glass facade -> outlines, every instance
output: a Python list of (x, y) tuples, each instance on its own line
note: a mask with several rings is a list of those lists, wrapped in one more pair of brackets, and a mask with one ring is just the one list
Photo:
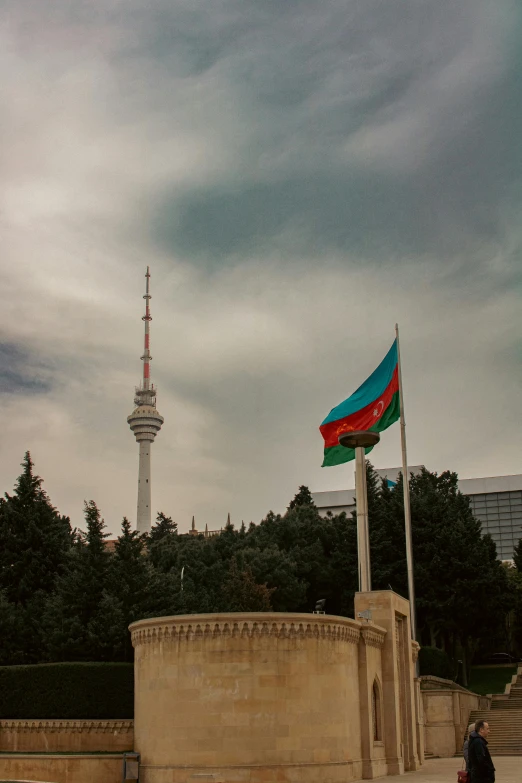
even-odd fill
[(512, 560), (514, 547), (522, 537), (522, 489), (517, 491), (495, 492), (480, 494), (468, 494), (474, 515), (481, 523), (483, 532), (491, 535), (496, 544), (498, 557), (502, 560)]

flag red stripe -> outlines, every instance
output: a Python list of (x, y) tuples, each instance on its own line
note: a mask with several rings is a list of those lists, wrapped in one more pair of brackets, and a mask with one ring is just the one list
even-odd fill
[(381, 396), (363, 408), (347, 417), (322, 425), (320, 430), (325, 442), (325, 448), (329, 448), (338, 445), (338, 437), (342, 432), (353, 431), (365, 431), (370, 429), (377, 423), (391, 403), (394, 394), (399, 391), (398, 376), (398, 367), (396, 366), (390, 383)]

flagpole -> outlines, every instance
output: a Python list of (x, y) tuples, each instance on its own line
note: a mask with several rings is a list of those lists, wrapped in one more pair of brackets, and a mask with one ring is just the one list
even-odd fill
[(401, 362), (400, 353), (399, 330), (398, 323), (395, 327), (397, 347), (400, 408), (400, 424), (401, 440), (404, 504), (405, 526), (406, 554), (408, 586), (408, 592), (410, 604), (410, 614), (411, 634), (412, 640), (417, 640), (414, 579), (413, 566), (413, 556), (411, 530), (411, 517), (409, 483), (409, 475), (407, 458), (406, 435), (406, 428), (404, 408)]

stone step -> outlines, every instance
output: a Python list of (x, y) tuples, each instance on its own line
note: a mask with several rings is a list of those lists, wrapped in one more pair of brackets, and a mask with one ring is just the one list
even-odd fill
[(514, 710), (516, 709), (509, 710), (498, 709), (494, 710), (485, 711), (478, 713), (473, 713), (473, 716), (481, 717), (485, 715), (493, 715), (497, 717), (497, 719), (503, 716), (512, 720), (517, 720), (522, 718), (522, 710)]
[(517, 704), (512, 703), (496, 704), (493, 703), (491, 707), (492, 711), (497, 711), (510, 710), (508, 711), (517, 710), (522, 710), (522, 702)]
[(505, 707), (516, 706), (521, 709), (522, 701), (522, 697), (510, 697), (509, 699), (495, 700), (491, 701), (491, 708), (501, 707)]
[(522, 719), (513, 720), (508, 717), (504, 716), (500, 718), (494, 714), (492, 715), (486, 715), (478, 717), (471, 718), (470, 722), (475, 722), (478, 720), (484, 720), (490, 722), (492, 722), (496, 725), (509, 727), (508, 726), (518, 727), (522, 726)]
[(512, 739), (511, 741), (507, 741), (503, 742), (493, 743), (493, 741), (488, 741), (488, 746), (491, 750), (492, 753), (494, 749), (503, 748), (513, 748), (522, 751), (522, 742), (518, 739)]
[(490, 710), (481, 710), (473, 711), (470, 715), (470, 722), (475, 722), (480, 719), (488, 721), (491, 729), (491, 733), (488, 738), (488, 745), (492, 756), (522, 756), (522, 674), (511, 687), (507, 698), (493, 696)]
[(501, 723), (493, 720), (488, 721), (487, 718), (483, 720), (488, 722), (492, 730), (494, 728), (500, 730), (504, 733), (504, 732), (508, 732), (516, 735), (518, 734), (522, 739), (522, 733), (520, 730), (520, 724)]
[(489, 724), (491, 730), (500, 731), (501, 729), (503, 734), (507, 732), (516, 736), (519, 736), (522, 740), (522, 734), (520, 731), (520, 724), (516, 725), (508, 724), (498, 723), (494, 721), (488, 721), (485, 719)]
[(479, 716), (472, 716), (471, 720), (475, 722), (480, 719), (485, 720), (489, 719), (494, 720), (499, 723), (508, 723), (512, 724), (521, 725), (522, 721), (521, 717), (515, 714), (511, 715), (508, 711), (504, 712), (496, 711), (492, 711), (491, 713), (487, 713)]
[(494, 742), (491, 733), (488, 739), (488, 745), (492, 753), (494, 748), (495, 749), (499, 747), (516, 747), (522, 751), (522, 744), (519, 737), (513, 737), (502, 739), (504, 738), (499, 738), (497, 742)]

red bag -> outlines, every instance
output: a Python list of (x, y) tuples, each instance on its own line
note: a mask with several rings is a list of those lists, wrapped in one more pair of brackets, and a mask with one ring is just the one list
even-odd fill
[(469, 783), (469, 772), (465, 770), (459, 770), (457, 774), (457, 783)]

